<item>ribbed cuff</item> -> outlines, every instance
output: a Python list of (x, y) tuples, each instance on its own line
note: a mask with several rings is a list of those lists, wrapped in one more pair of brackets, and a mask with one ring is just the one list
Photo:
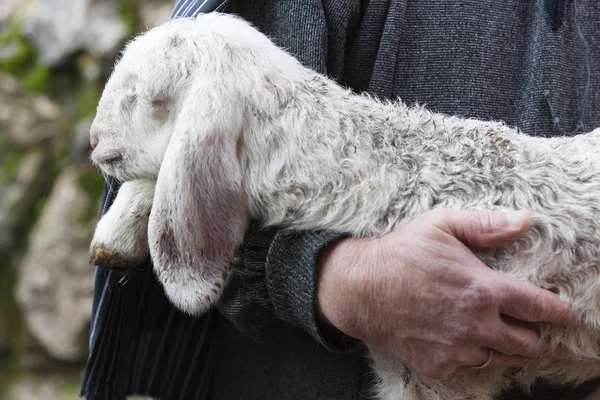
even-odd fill
[(248, 228), (237, 262), (233, 266), (232, 274), (227, 285), (223, 296), (217, 306), (221, 313), (234, 324), (239, 331), (258, 342), (262, 341), (265, 336), (272, 335), (281, 329), (285, 329), (287, 324), (276, 316), (265, 281), (265, 264), (270, 246), (277, 232), (273, 229), (260, 229), (256, 222), (252, 222)]
[(345, 352), (353, 349), (357, 343), (356, 339), (350, 337), (319, 319), (317, 311), (317, 278), (316, 263), (318, 254), (329, 245), (346, 236), (337, 232), (329, 231), (286, 233), (278, 233), (271, 244), (266, 263), (266, 285), (277, 317), (292, 325), (300, 327), (306, 331), (330, 351), (339, 352)]

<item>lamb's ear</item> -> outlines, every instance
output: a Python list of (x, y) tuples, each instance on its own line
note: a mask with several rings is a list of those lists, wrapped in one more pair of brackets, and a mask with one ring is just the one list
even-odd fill
[(211, 89), (197, 82), (193, 86), (180, 114), (158, 176), (153, 206), (149, 222), (149, 246), (156, 273), (170, 300), (180, 309), (197, 316), (217, 301), (223, 290), (238, 247), (242, 244), (247, 218), (247, 214), (237, 149), (241, 128), (240, 111), (221, 93), (214, 93), (219, 86), (213, 82)]

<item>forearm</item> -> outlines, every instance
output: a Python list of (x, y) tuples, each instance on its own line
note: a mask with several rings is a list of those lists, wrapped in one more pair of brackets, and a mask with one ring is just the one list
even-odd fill
[(318, 256), (332, 244), (342, 239), (343, 235), (330, 231), (287, 233), (279, 232), (275, 229), (261, 229), (256, 222), (250, 224), (240, 254), (239, 262), (235, 265), (224, 295), (218, 305), (219, 310), (242, 331), (258, 341), (285, 325), (297, 326), (309, 333), (311, 336), (331, 350), (342, 351), (352, 347), (353, 342), (340, 332), (321, 320), (317, 307), (317, 266)]

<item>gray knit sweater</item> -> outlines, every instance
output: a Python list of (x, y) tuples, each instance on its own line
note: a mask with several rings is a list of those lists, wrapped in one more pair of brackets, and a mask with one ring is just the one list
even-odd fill
[[(305, 65), (330, 76), (356, 90), (390, 98), (399, 96), (406, 102), (423, 104), (435, 111), (483, 119), (502, 120), (528, 134), (544, 136), (570, 134), (581, 121), (586, 132), (600, 125), (600, 3), (596, 0), (567, 1), (562, 24), (559, 11), (549, 14), (544, 5), (558, 2), (535, 0), (267, 0), (241, 1), (232, 0), (226, 10), (251, 20), (277, 43), (299, 58)], [(361, 356), (360, 346), (337, 332), (325, 332), (315, 316), (315, 259), (318, 252), (340, 236), (334, 232), (276, 233), (253, 224), (248, 232), (242, 254), (219, 310), (224, 317), (220, 324), (220, 335), (214, 351), (213, 400), (356, 399), (368, 392), (369, 381), (368, 366)], [(567, 398), (565, 392), (553, 391), (555, 398)], [(514, 392), (507, 398), (519, 398)]]

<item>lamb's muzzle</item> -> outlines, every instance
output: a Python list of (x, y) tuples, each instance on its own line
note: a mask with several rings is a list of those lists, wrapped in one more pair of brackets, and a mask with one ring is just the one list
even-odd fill
[[(443, 381), (426, 379), (375, 348), (370, 348), (380, 385), (381, 398), (388, 400), (491, 399), (494, 392), (515, 382), (527, 385), (540, 376), (556, 383), (580, 381), (600, 375), (600, 219), (600, 129), (574, 138), (532, 138), (502, 124), (447, 116), (399, 103), (382, 102), (364, 95), (357, 95), (303, 66), (240, 18), (211, 13), (194, 20), (174, 20), (143, 35), (129, 44), (105, 89), (94, 123), (99, 138), (94, 154), (120, 154), (122, 162), (103, 165), (101, 156), (92, 157), (103, 171), (126, 181), (113, 206), (100, 223), (93, 246), (103, 243), (120, 254), (135, 253), (136, 260), (149, 251), (158, 277), (176, 306), (191, 313), (201, 313), (219, 299), (237, 247), (241, 244), (248, 217), (287, 229), (331, 229), (362, 237), (382, 235), (432, 209), (530, 210), (533, 227), (514, 244), (498, 250), (476, 249), (476, 254), (491, 268), (556, 292), (586, 319), (587, 328), (566, 329), (541, 324), (542, 335), (551, 339), (561, 358), (520, 370), (488, 369)], [(140, 226), (118, 216), (137, 214), (133, 209), (150, 210), (148, 237), (130, 232)], [(132, 239), (124, 249), (114, 232)]]

